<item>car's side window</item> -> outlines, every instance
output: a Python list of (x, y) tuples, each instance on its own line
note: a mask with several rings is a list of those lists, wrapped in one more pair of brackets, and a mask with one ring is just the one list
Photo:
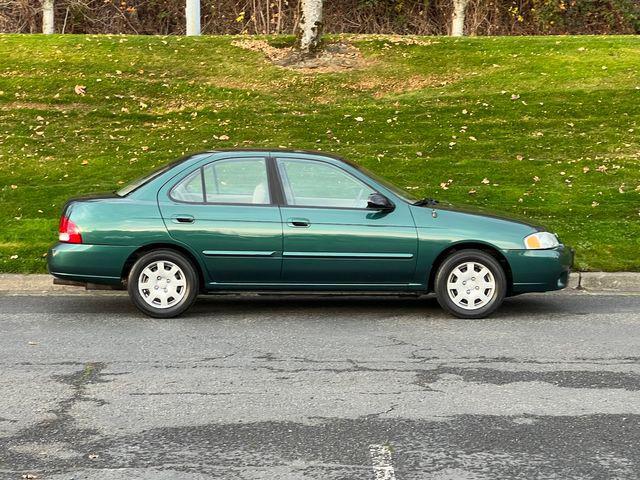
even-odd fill
[(266, 162), (264, 158), (250, 159), (232, 159), (213, 162), (205, 166), (203, 170), (205, 182), (206, 202), (211, 203), (269, 204), (270, 204), (270, 196)]
[(202, 203), (204, 200), (204, 194), (202, 186), (201, 170), (199, 169), (193, 172), (185, 178), (172, 189), (170, 195), (172, 199), (183, 202), (194, 203)]
[(366, 208), (369, 195), (375, 191), (365, 184), (340, 168), (327, 163), (312, 160), (290, 159), (278, 159), (277, 162), (279, 174), (283, 184), (286, 199), (288, 205), (340, 208)]
[(216, 160), (189, 175), (172, 189), (170, 196), (175, 200), (184, 202), (197, 203), (262, 204), (271, 204), (266, 162), (263, 158)]

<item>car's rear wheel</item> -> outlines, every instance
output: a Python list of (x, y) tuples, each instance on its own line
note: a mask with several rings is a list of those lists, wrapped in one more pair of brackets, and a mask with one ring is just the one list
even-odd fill
[(198, 295), (198, 276), (192, 263), (183, 255), (173, 250), (162, 249), (149, 252), (140, 257), (134, 264), (129, 273), (128, 280), (128, 293), (135, 306), (144, 313), (150, 316), (158, 318), (168, 318), (180, 315), (192, 305)]
[(507, 288), (507, 282), (504, 270), (498, 261), (491, 255), (480, 250), (469, 249), (459, 251), (452, 254), (442, 263), (436, 275), (435, 282), (435, 291), (439, 304), (448, 312), (460, 318), (484, 318), (496, 310), (501, 304), (505, 296)]

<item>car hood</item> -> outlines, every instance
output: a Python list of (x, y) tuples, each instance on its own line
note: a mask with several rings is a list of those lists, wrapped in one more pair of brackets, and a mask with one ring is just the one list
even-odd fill
[(438, 210), (443, 210), (472, 215), (476, 215), (495, 219), (522, 224), (532, 228), (538, 231), (545, 231), (546, 229), (539, 225), (531, 223), (527, 218), (521, 215), (501, 212), (477, 205), (456, 205), (446, 202), (426, 207)]
[(451, 245), (463, 242), (484, 243), (505, 250), (522, 249), (524, 245), (524, 238), (534, 232), (540, 231), (541, 227), (532, 224), (524, 220), (515, 219), (510, 215), (497, 214), (493, 211), (482, 208), (465, 206), (458, 206), (442, 203), (432, 205), (411, 207), (415, 223), (420, 235), (433, 241), (443, 242)]

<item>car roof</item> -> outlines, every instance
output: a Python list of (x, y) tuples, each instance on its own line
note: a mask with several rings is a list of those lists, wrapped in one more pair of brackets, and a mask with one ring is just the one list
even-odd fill
[(357, 168), (357, 165), (341, 156), (335, 154), (317, 150), (294, 149), (278, 148), (221, 148), (197, 153), (193, 155), (200, 153), (210, 153), (212, 154), (230, 152), (253, 153), (251, 152), (260, 153), (278, 153), (301, 154), (316, 156), (327, 157), (350, 165)]

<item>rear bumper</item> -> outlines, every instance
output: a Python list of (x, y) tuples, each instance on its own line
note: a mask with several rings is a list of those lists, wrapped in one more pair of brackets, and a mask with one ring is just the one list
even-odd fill
[(122, 285), (121, 275), (126, 261), (137, 247), (121, 246), (58, 243), (49, 250), (48, 259), (48, 269), (50, 274), (59, 279), (69, 282), (78, 282), (83, 284)]
[(564, 289), (568, 284), (570, 274), (574, 259), (574, 251), (569, 247), (562, 245), (551, 249), (537, 250), (509, 250), (504, 252), (512, 270), (513, 284), (512, 292), (515, 294), (533, 292), (539, 292)]

